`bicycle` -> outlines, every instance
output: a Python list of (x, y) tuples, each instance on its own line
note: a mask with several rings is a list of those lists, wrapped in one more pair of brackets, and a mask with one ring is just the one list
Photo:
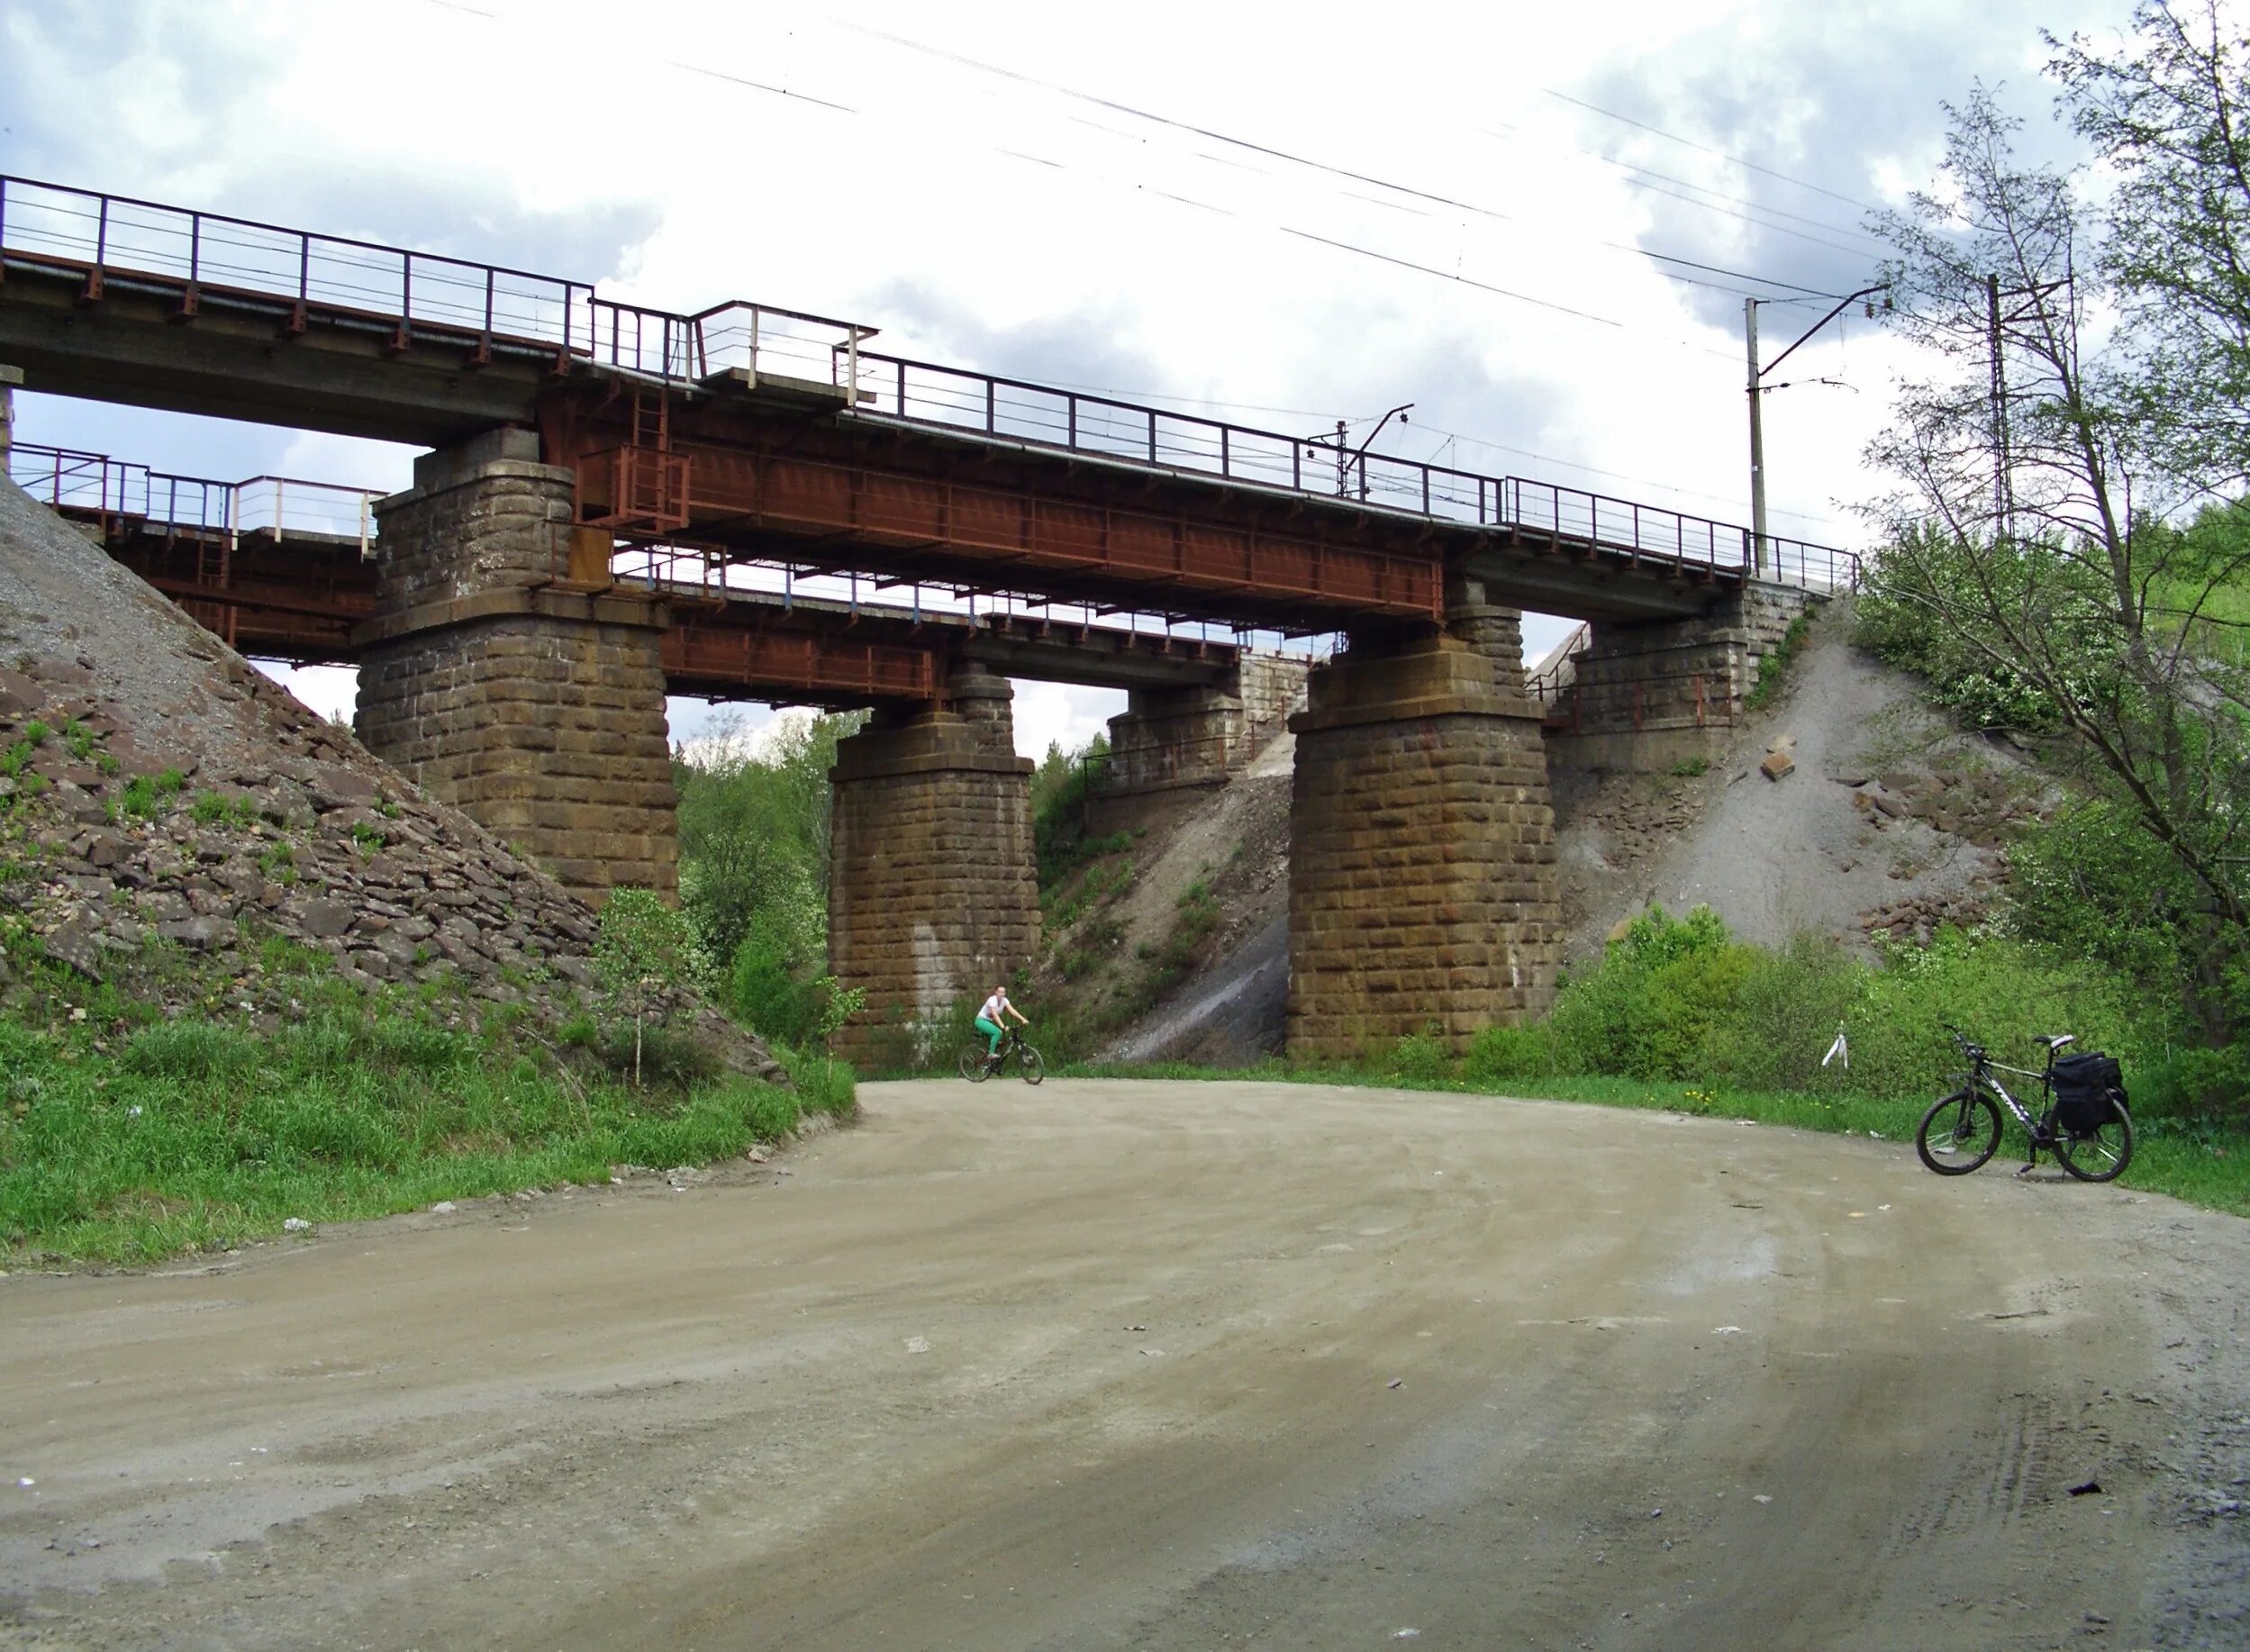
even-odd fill
[[(1933, 1104), (1921, 1120), (1915, 1140), (1919, 1156), (1931, 1171), (1946, 1175), (1966, 1175), (1982, 1166), (1997, 1152), (2003, 1129), (1995, 1095), (2024, 1127), (2029, 1139), (2029, 1157), (2019, 1175), (2032, 1169), (2041, 1150), (2050, 1151), (2068, 1175), (2085, 1182), (2110, 1182), (2124, 1172), (2134, 1152), (2130, 1115), (2113, 1094), (2103, 1097), (2101, 1121), (2091, 1129), (2073, 1129), (2059, 1122), (2054, 1091), (2054, 1070), (2056, 1055), (2075, 1039), (2069, 1034), (2045, 1036), (2034, 1040), (2046, 1048), (2047, 1060), (2044, 1072), (1991, 1062), (1984, 1048), (1950, 1026), (1946, 1029), (1972, 1065), (1963, 1087)], [(2001, 1071), (2039, 1080), (2046, 1104), (2037, 1119), (2007, 1088), (1998, 1076)]]
[(1020, 1037), (1016, 1029), (1004, 1031), (996, 1052), (989, 1052), (984, 1039), (972, 1039), (961, 1048), (957, 1065), (960, 1076), (972, 1083), (980, 1083), (1003, 1070), (1013, 1060), (1024, 1082), (1034, 1086), (1043, 1082), (1044, 1062), (1039, 1051)]

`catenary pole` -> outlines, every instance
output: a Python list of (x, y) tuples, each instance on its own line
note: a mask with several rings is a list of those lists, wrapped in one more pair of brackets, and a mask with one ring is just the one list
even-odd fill
[(1745, 313), (1750, 455), (1750, 475), (1755, 570), (1761, 578), (1767, 572), (1768, 554), (1766, 499), (1763, 452), (1761, 373), (1758, 364), (1756, 298), (1745, 297)]

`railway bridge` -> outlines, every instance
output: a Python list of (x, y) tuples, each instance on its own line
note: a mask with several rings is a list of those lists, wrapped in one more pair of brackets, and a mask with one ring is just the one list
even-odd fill
[[(1557, 922), (1543, 706), (1523, 678), (1519, 618), (1526, 607), (1589, 621), (1566, 724), (1554, 732), (1619, 762), (1665, 767), (1733, 721), (1762, 654), (1808, 598), (1852, 578), (1849, 554), (1524, 478), (1482, 475), (878, 352), (872, 327), (741, 301), (675, 313), (603, 296), (592, 284), (46, 184), (0, 177), (0, 359), (34, 390), (422, 445), (411, 489), (367, 504), (357, 538), (367, 567), (322, 593), (313, 559), (282, 549), (226, 567), (227, 585), (178, 594), (234, 615), (319, 607), (361, 671), (360, 737), (422, 785), (520, 840), (593, 899), (622, 882), (669, 887), (674, 862), (664, 686), (717, 682), (770, 697), (876, 708), (838, 759), (830, 930), (834, 973), (869, 988), (868, 1012), (846, 1039), (864, 1052), (932, 1022), (957, 995), (1029, 960), (1038, 939), (1025, 773), (1013, 751), (1003, 671), (1123, 681), (1149, 696), (1221, 694), (1233, 650), (1199, 639), (1119, 644), (1100, 617), (1123, 613), (1346, 640), (1298, 714), (1291, 876), (1291, 1048), (1335, 1055), (1434, 1025), (1453, 1041), (1543, 1009), (1554, 985)], [(1083, 611), (1083, 623), (970, 626), (738, 599), (722, 570), (744, 566)]]

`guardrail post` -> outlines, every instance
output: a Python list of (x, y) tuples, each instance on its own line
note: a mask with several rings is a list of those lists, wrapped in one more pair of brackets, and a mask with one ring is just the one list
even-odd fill
[(199, 299), (200, 239), (201, 213), (190, 213), (191, 242), (187, 286), (182, 297), (179, 313), (183, 317), (192, 317), (197, 313)]

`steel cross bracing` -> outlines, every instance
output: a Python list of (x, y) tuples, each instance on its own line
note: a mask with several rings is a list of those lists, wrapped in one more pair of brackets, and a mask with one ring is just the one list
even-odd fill
[[(924, 603), (862, 603), (733, 585), (703, 557), (658, 547), (629, 555), (605, 583), (573, 586), (560, 556), (556, 589), (627, 590), (663, 600), (669, 618), (661, 647), (669, 690), (679, 694), (845, 706), (939, 697), (951, 664), (971, 658), (1013, 676), (1114, 687), (1179, 686), (1219, 682), (1242, 652), (1231, 643), (1021, 613), (958, 613)], [(302, 664), (351, 664), (377, 611), (371, 491), (290, 477), (261, 477), (236, 483), (168, 473), (95, 453), (18, 442), (8, 454), (8, 477), (35, 499), (94, 530), (112, 555), (241, 651)]]
[[(1585, 617), (1637, 618), (1693, 612), (1753, 566), (1747, 528), (1527, 478), (1481, 474), (870, 350), (873, 328), (741, 301), (685, 314), (607, 299), (585, 283), (14, 177), (0, 177), (0, 357), (25, 367), (34, 387), (437, 445), (504, 422), (540, 428), (546, 456), (580, 477), (580, 519), (632, 539), (670, 539), (716, 552), (1302, 631), (1437, 617), (1448, 571), (1477, 575), (1499, 600)], [(1826, 588), (1856, 580), (1853, 553), (1794, 540), (1770, 540), (1774, 577)]]

